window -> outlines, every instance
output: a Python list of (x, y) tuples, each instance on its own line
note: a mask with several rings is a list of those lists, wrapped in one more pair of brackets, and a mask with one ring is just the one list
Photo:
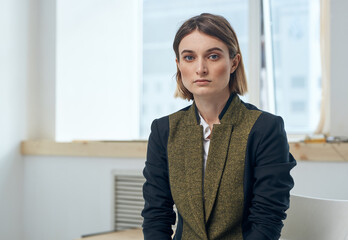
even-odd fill
[(286, 128), (288, 133), (310, 133), (314, 131), (318, 123), (320, 111), (321, 87), (320, 80), (321, 74), (320, 61), (319, 8), (319, 0), (264, 0), (264, 25), (264, 32), (265, 45), (269, 44), (269, 48), (265, 48), (266, 63), (264, 67), (268, 73), (267, 84), (273, 84), (273, 92), (269, 90), (268, 94), (274, 95), (274, 112), (284, 118)]
[(142, 66), (141, 59), (141, 13), (140, 2), (136, 0), (123, 1), (101, 0), (77, 0), (71, 1), (57, 0), (57, 35), (56, 43), (57, 47), (56, 62), (56, 141), (85, 140), (106, 140), (139, 139), (139, 102)]
[[(176, 31), (183, 21), (192, 16), (205, 12), (220, 14), (227, 18), (237, 33), (247, 73), (249, 69), (249, 56), (254, 57), (254, 53), (249, 53), (249, 45), (254, 39), (250, 39), (249, 22), (253, 17), (249, 11), (257, 1), (234, 0), (166, 1), (144, 0), (115, 1), (105, 0), (79, 0), (73, 1), (57, 0), (56, 73), (56, 140), (61, 141), (69, 141), (78, 139), (101, 140), (147, 139), (150, 131), (150, 125), (153, 119), (172, 113), (190, 104), (186, 101), (172, 97), (176, 87), (175, 75), (176, 71), (175, 58), (172, 43)], [(320, 98), (319, 9), (318, 0), (263, 0), (262, 52), (255, 54), (262, 57), (260, 92), (260, 107), (280, 115), (284, 118), (288, 133), (301, 133), (313, 131), (319, 114)], [(249, 88), (255, 88), (249, 81)]]

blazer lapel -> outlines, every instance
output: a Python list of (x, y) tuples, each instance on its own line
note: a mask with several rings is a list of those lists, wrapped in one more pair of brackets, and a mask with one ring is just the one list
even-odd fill
[[(201, 239), (207, 239), (207, 235), (205, 227), (204, 215), (202, 183), (203, 179), (203, 131), (202, 126), (197, 123), (195, 105), (193, 103), (189, 110), (185, 112), (182, 120), (177, 126), (172, 126), (175, 130), (172, 129), (176, 136), (171, 136), (170, 140), (171, 142), (168, 153), (170, 156), (170, 174), (174, 184), (171, 184), (172, 193), (178, 209), (183, 217)], [(175, 146), (175, 150), (170, 148)], [(171, 121), (175, 122), (175, 119)]]
[(205, 217), (205, 221), (207, 222), (211, 214), (216, 197), (220, 182), (224, 169), (227, 157), (230, 141), (231, 135), (233, 128), (232, 124), (218, 124), (214, 125), (210, 144), (206, 170), (204, 180)]
[(238, 96), (234, 96), (232, 101), (227, 107), (227, 109), (220, 120), (220, 124), (214, 124), (212, 133), (210, 143), (206, 169), (204, 179), (204, 196), (205, 218), (205, 222), (207, 222), (211, 214), (215, 201), (219, 187), (222, 175), (224, 171), (225, 165), (227, 159), (233, 128), (237, 120), (238, 116), (232, 115), (232, 111), (236, 113), (235, 108), (238, 106), (239, 100)]
[(185, 152), (185, 178), (186, 184), (188, 188), (187, 195), (188, 204), (190, 205), (190, 210), (188, 214), (194, 217), (197, 226), (200, 231), (200, 236), (206, 235), (205, 224), (204, 219), (203, 196), (203, 187), (202, 183), (203, 179), (203, 157), (202, 134), (202, 126), (199, 125), (195, 126), (191, 126), (186, 128), (186, 134), (187, 144), (185, 147), (186, 151)]

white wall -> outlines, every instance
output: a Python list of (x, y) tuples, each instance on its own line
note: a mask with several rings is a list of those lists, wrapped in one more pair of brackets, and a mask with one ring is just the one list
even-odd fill
[(346, 12), (348, 8), (348, 0), (330, 0), (330, 9), (331, 21), (330, 25), (331, 37), (331, 56), (330, 71), (331, 75), (330, 104), (330, 134), (334, 136), (348, 136), (348, 109), (347, 105), (348, 99), (347, 91), (348, 87), (347, 68), (347, 63), (348, 49), (347, 45), (348, 41), (348, 33), (347, 29), (348, 23), (348, 18)]
[(19, 149), (19, 144), (21, 140), (26, 138), (26, 106), (27, 68), (27, 35), (28, 31), (27, 24), (27, 10), (28, 6), (25, 1), (17, 0), (2, 0), (0, 4), (0, 87), (0, 239), (4, 239), (19, 240), (23, 239), (22, 228), (23, 230), (22, 214), (23, 192), (23, 161)]
[(141, 174), (144, 166), (144, 159), (127, 159), (103, 158), (61, 157), (49, 157), (27, 156), (23, 158), (25, 162), (24, 187), (25, 198), (24, 209), (24, 218), (25, 226), (24, 228), (25, 240), (70, 240), (78, 238), (85, 234), (109, 231), (113, 230), (112, 218), (113, 210), (113, 172), (115, 169), (123, 171), (134, 171)]

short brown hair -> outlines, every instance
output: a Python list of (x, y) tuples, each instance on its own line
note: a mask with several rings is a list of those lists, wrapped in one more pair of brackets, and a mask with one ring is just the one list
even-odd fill
[[(247, 92), (247, 84), (245, 71), (240, 49), (237, 37), (235, 32), (229, 23), (224, 17), (217, 15), (206, 13), (201, 14), (193, 17), (184, 22), (178, 30), (174, 38), (173, 47), (176, 57), (179, 62), (179, 45), (182, 39), (189, 34), (196, 30), (206, 34), (217, 38), (226, 44), (228, 48), (230, 57), (231, 59), (237, 55), (235, 54), (240, 54), (241, 58), (238, 66), (236, 70), (230, 75), (230, 79), (229, 84), (230, 93), (235, 93), (241, 95)], [(181, 73), (177, 66), (177, 71), (176, 76), (177, 86), (175, 94), (175, 97), (180, 97), (184, 99), (191, 100), (193, 99), (193, 94), (189, 90), (184, 87), (182, 80)]]

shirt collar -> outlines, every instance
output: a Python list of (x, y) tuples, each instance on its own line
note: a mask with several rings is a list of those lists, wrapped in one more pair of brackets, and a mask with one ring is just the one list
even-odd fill
[(208, 140), (209, 135), (210, 137), (211, 132), (210, 128), (208, 124), (204, 119), (199, 112), (198, 113), (200, 120), (200, 125), (204, 126), (203, 127), (203, 136), (205, 140)]

